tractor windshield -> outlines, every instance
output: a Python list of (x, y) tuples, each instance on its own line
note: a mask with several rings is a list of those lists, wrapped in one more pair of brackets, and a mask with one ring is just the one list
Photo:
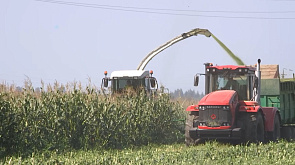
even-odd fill
[(112, 88), (114, 92), (122, 92), (123, 90), (130, 89), (137, 90), (141, 88), (139, 87), (145, 87), (145, 79), (136, 79), (128, 78), (130, 79), (126, 78), (114, 78), (112, 85)]
[(251, 77), (246, 74), (224, 73), (226, 74), (210, 74), (210, 81), (211, 79), (210, 86), (210, 91), (223, 90), (233, 90), (237, 91), (240, 100), (249, 100), (250, 94), (248, 89), (250, 89), (249, 86), (249, 78)]

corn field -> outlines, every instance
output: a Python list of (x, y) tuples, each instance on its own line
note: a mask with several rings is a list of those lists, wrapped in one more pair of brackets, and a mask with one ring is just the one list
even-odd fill
[(130, 146), (145, 145), (152, 143), (168, 143), (175, 142), (182, 139), (182, 134), (179, 129), (179, 123), (175, 120), (184, 118), (183, 110), (177, 103), (170, 101), (169, 95), (160, 95), (153, 97), (147, 95), (143, 92), (137, 94), (131, 93), (115, 96), (104, 96), (100, 94), (95, 86), (89, 85), (83, 89), (79, 83), (68, 84), (64, 86), (57, 83), (53, 85), (44, 85), (38, 90), (34, 90), (30, 81), (26, 81), (22, 90), (17, 90), (16, 86), (1, 84), (0, 89), (0, 151), (1, 157), (14, 154), (29, 155), (32, 153), (40, 151), (65, 151), (75, 149), (118, 149)]
[(197, 146), (187, 147), (183, 144), (184, 138), (178, 120), (185, 117), (183, 108), (176, 102), (171, 101), (169, 95), (148, 96), (143, 92), (135, 94), (131, 92), (115, 96), (102, 96), (96, 87), (89, 85), (84, 89), (78, 83), (68, 84), (64, 86), (56, 83), (52, 86), (44, 86), (39, 90), (34, 90), (30, 82), (26, 81), (24, 88), (20, 90), (12, 85), (0, 85), (0, 158), (0, 164), (295, 164), (295, 160), (293, 154), (295, 150), (295, 142), (280, 141), (276, 143), (239, 145), (224, 144), (212, 141)]

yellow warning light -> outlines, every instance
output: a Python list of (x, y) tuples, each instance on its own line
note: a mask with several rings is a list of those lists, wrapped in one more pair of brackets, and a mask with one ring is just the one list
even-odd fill
[(213, 63), (209, 63), (209, 66), (213, 66)]
[(104, 71), (104, 75), (106, 76), (107, 75), (107, 71)]

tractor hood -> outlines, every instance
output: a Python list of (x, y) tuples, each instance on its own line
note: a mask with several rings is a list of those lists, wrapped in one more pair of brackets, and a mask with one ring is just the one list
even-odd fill
[(215, 91), (210, 93), (205, 96), (199, 101), (199, 105), (229, 105), (229, 104), (236, 94), (236, 91), (232, 90), (218, 90), (220, 91)]

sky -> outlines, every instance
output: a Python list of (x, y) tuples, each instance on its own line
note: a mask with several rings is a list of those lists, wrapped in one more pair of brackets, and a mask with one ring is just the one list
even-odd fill
[[(280, 73), (284, 72), (290, 78), (295, 70), (294, 64), (295, 60), (295, 0), (239, 1), (232, 0), (228, 1), (213, 0), (209, 1), (187, 0), (178, 1), (174, 0), (144, 0), (140, 1), (132, 0), (6, 0), (0, 0), (0, 55), (1, 59), (0, 72), (0, 82), (22, 86), (25, 80), (29, 78), (35, 87), (39, 87), (42, 79), (45, 84), (52, 84), (56, 81), (64, 84), (76, 81), (80, 82), (84, 85), (88, 84), (90, 79), (92, 84), (99, 86), (104, 75), (104, 71), (108, 71), (109, 75), (113, 71), (135, 69), (147, 54), (173, 38), (191, 30), (195, 28), (207, 29), (217, 37), (236, 55), (247, 65), (255, 64), (258, 58), (262, 59), (262, 64), (280, 64)], [(203, 76), (200, 80), (200, 86), (194, 88), (193, 83), (194, 74), (204, 73), (204, 63), (209, 62), (220, 65), (236, 64), (214, 39), (199, 35), (184, 40), (163, 51), (151, 60), (145, 70), (153, 70), (159, 84), (163, 85), (171, 91), (178, 89), (204, 91)]]

